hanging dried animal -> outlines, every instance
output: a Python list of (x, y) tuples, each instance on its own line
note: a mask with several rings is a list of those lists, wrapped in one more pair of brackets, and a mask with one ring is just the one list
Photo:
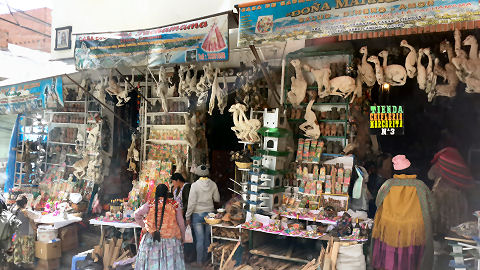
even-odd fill
[(209, 104), (209, 109), (208, 114), (212, 115), (214, 107), (215, 107), (215, 98), (217, 101), (218, 107), (221, 115), (223, 112), (227, 104), (228, 94), (228, 88), (225, 75), (223, 75), (223, 88), (221, 88), (218, 81), (218, 77), (220, 74), (220, 70), (217, 68), (215, 72), (214, 79), (212, 87), (212, 91)]
[(382, 66), (384, 73), (385, 82), (388, 83), (393, 86), (401, 86), (405, 84), (406, 82), (407, 74), (405, 69), (403, 66), (395, 64), (389, 65), (387, 65), (388, 59), (388, 51), (384, 50), (385, 51), (380, 52), (378, 56), (382, 58), (383, 58), (383, 62)]
[(99, 82), (95, 85), (92, 95), (100, 101), (104, 103), (105, 103), (105, 99), (106, 95), (105, 96), (105, 91), (108, 86), (108, 77), (101, 77)]
[(320, 129), (315, 113), (312, 109), (312, 106), (316, 98), (312, 98), (309, 102), (307, 106), (304, 118), (306, 121), (299, 126), (300, 129), (304, 132), (306, 137), (312, 138), (314, 139), (318, 139), (320, 135)]
[[(188, 92), (187, 90), (188, 95), (195, 93), (197, 96), (197, 72), (198, 72), (194, 64), (190, 65), (190, 70), (193, 70), (193, 75), (190, 79), (188, 83)], [(189, 72), (190, 74), (190, 71)]]
[(91, 157), (89, 162), (88, 163), (84, 177), (89, 180), (91, 180), (97, 183), (101, 182), (101, 173), (102, 163), (103, 163), (99, 153), (97, 152)]
[(294, 105), (298, 106), (305, 98), (307, 86), (307, 83), (303, 75), (302, 70), (302, 66), (300, 60), (296, 59), (292, 59), (290, 63), (294, 66), (296, 74), (296, 77), (292, 76), (291, 79), (291, 90), (287, 93), (287, 97), (288, 101)]
[(439, 64), (439, 59), (435, 59), (434, 73), (437, 75), (442, 77), (447, 84), (443, 84), (441, 85), (437, 84), (435, 96), (439, 96), (454, 97), (456, 94), (456, 88), (459, 82), (456, 72), (455, 66), (451, 62), (453, 55), (453, 48), (448, 40), (444, 40), (444, 41), (440, 43), (440, 51), (447, 53), (449, 61), (449, 63), (445, 64), (445, 68), (442, 68)]
[(426, 69), (421, 62), (424, 54), (423, 49), (419, 49), (418, 53), (417, 62), (417, 82), (420, 90), (425, 90), (426, 86), (426, 82), (427, 78)]
[(159, 80), (156, 84), (156, 96), (160, 98), (162, 108), (163, 112), (168, 112), (168, 105), (167, 100), (165, 95), (168, 90), (168, 80), (166, 74), (165, 68), (162, 66), (159, 70)]
[[(312, 72), (317, 81), (319, 97), (321, 98), (325, 97), (329, 95), (336, 95), (341, 96), (346, 99), (351, 95), (355, 93), (357, 86), (355, 79), (349, 76), (342, 76), (336, 77), (330, 80), (331, 70), (328, 68), (323, 68), (319, 70), (315, 70), (307, 65), (303, 67), (308, 71)], [(361, 84), (359, 81), (359, 86), (361, 90)], [(325, 91), (321, 91), (324, 87)], [(354, 97), (351, 100), (353, 103)]]
[(137, 173), (136, 164), (136, 162), (139, 162), (139, 152), (136, 148), (136, 138), (135, 134), (132, 134), (131, 139), (131, 144), (129, 148), (128, 149), (126, 161), (129, 163), (129, 166), (127, 170), (132, 172)]
[(100, 125), (98, 124), (93, 124), (93, 126), (87, 129), (87, 136), (86, 147), (87, 151), (92, 152), (96, 152), (98, 149), (99, 140), (100, 130)]
[[(80, 86), (77, 91), (77, 95), (76, 100), (79, 101), (83, 100), (84, 95), (84, 91), (87, 90), (88, 92), (88, 88), (87, 81), (86, 79), (82, 79), (81, 83), (80, 84), (81, 88)], [(83, 90), (84, 89), (86, 90)]]
[(127, 81), (125, 81), (125, 87), (123, 88), (114, 80), (111, 74), (110, 75), (108, 83), (108, 87), (105, 89), (112, 97), (116, 95), (117, 101), (118, 99), (116, 106), (122, 106), (130, 100), (130, 97), (128, 97), (128, 88)]
[(424, 54), (428, 57), (428, 64), (426, 70), (426, 86), (425, 90), (428, 95), (429, 93), (429, 101), (433, 98), (432, 94), (433, 96), (432, 90), (433, 92), (436, 86), (436, 76), (433, 71), (433, 58), (431, 54), (430, 48), (424, 48), (423, 50)]
[(373, 63), (375, 67), (375, 74), (377, 81), (379, 85), (383, 85), (386, 81), (385, 80), (383, 67), (381, 65), (377, 56), (371, 56), (366, 60), (369, 62)]
[(400, 44), (401, 47), (405, 47), (409, 49), (410, 51), (407, 56), (405, 62), (405, 67), (407, 74), (409, 78), (414, 78), (415, 76), (416, 70), (415, 65), (417, 61), (417, 54), (415, 49), (413, 46), (409, 45), (407, 41), (406, 40), (402, 40)]
[(461, 34), (459, 30), (455, 28), (454, 35), (455, 43), (454, 45), (456, 57), (452, 58), (451, 63), (455, 66), (456, 70), (456, 73), (460, 81), (465, 83), (466, 81), (467, 73), (465, 70), (465, 64), (467, 60), (467, 55), (465, 51), (461, 49), (462, 42), (461, 39)]
[(187, 176), (186, 161), (186, 157), (183, 153), (179, 152), (175, 152), (174, 155), (176, 168), (175, 173), (179, 173), (182, 174), (186, 179), (188, 175)]
[(478, 43), (476, 39), (472, 34), (463, 41), (463, 45), (470, 46), (469, 59), (465, 60), (464, 67), (465, 72), (468, 74), (465, 79), (467, 86), (465, 90), (468, 93), (473, 93), (475, 92), (480, 93), (480, 61), (478, 58)]
[(375, 83), (376, 82), (376, 78), (374, 70), (374, 68), (367, 62), (368, 50), (367, 46), (363, 46), (360, 50), (360, 52), (363, 56), (362, 57), (362, 63), (357, 66), (360, 78), (361, 78), (362, 82), (366, 84), (368, 87), (372, 87)]
[(191, 148), (195, 148), (198, 142), (198, 140), (196, 134), (196, 115), (194, 112), (191, 117), (187, 117), (189, 116), (187, 115), (184, 116), (185, 120), (186, 132), (185, 137), (188, 143)]
[(74, 171), (73, 173), (77, 179), (82, 179), (85, 175), (85, 171), (89, 163), (90, 159), (88, 156), (87, 152), (84, 152), (82, 155), (82, 159), (79, 160), (73, 164)]
[(186, 78), (188, 72), (188, 68), (186, 66), (182, 65), (180, 65), (179, 70), (179, 79), (180, 79), (178, 87), (178, 92), (180, 97), (184, 97), (187, 95), (186, 93), (188, 85), (188, 81), (187, 83)]

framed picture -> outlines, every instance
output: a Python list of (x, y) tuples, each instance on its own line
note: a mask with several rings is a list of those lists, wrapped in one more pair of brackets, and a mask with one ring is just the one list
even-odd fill
[(56, 28), (55, 45), (55, 50), (66, 50), (71, 48), (71, 37), (72, 29), (71, 25), (66, 27)]

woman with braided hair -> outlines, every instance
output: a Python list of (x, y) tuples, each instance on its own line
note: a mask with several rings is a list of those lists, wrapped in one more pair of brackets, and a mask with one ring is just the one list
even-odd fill
[(182, 211), (177, 202), (168, 198), (168, 187), (164, 184), (160, 184), (156, 187), (155, 194), (155, 200), (153, 205), (147, 203), (140, 207), (135, 213), (135, 219), (138, 224), (147, 231), (141, 241), (135, 265), (136, 270), (185, 270), (182, 242), (183, 243), (185, 228)]

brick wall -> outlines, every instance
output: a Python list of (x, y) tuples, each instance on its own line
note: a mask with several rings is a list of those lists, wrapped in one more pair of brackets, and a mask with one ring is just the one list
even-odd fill
[[(2, 20), (0, 20), (0, 32), (8, 33), (8, 43), (14, 44), (32, 49), (50, 52), (51, 42), (49, 37), (33, 32)], [(47, 34), (49, 36), (51, 35), (51, 27), (25, 15), (14, 11), (13, 16), (10, 14), (4, 14), (0, 15), (1, 18), (14, 22), (17, 22), (21, 25), (35, 30), (39, 32)], [(51, 9), (47, 8), (32, 9), (24, 12), (51, 24)], [(4, 37), (3, 33), (1, 37)]]

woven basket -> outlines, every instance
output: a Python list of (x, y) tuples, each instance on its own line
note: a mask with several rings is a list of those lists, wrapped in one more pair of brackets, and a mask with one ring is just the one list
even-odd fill
[(252, 165), (252, 164), (250, 161), (249, 163), (245, 162), (240, 162), (236, 161), (235, 163), (238, 168), (243, 169), (247, 169), (251, 167)]
[(204, 219), (206, 223), (210, 225), (214, 225), (218, 224), (223, 220), (219, 219), (214, 219), (205, 217)]

